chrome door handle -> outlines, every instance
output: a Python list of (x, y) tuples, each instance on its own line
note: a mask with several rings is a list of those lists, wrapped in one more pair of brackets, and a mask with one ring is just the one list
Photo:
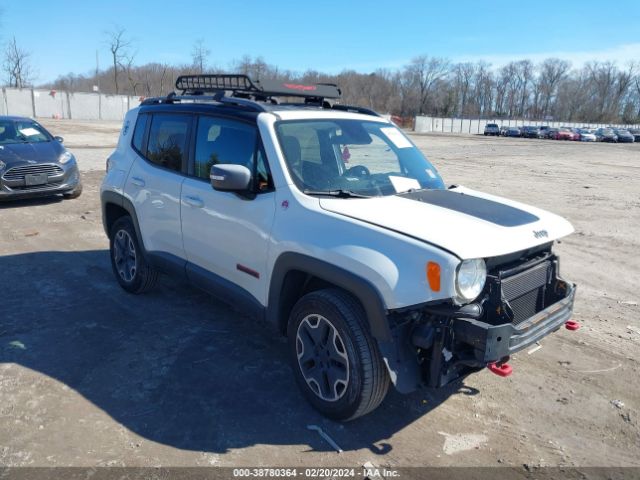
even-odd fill
[(195, 196), (189, 196), (187, 195), (183, 198), (185, 199), (185, 203), (193, 207), (198, 208), (203, 208), (204, 206), (204, 202), (199, 197)]
[(145, 182), (142, 178), (138, 177), (132, 177), (131, 179), (131, 183), (135, 185), (140, 187), (144, 187), (145, 186)]

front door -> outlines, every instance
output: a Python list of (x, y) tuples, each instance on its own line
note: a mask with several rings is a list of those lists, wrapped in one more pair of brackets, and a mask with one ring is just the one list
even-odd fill
[[(275, 194), (264, 155), (260, 148), (258, 131), (255, 125), (238, 121), (202, 115), (197, 121), (194, 153), (190, 168), (190, 175), (183, 183), (181, 196), (183, 241), (188, 262), (211, 274), (214, 281), (231, 288), (240, 287), (261, 304), (266, 307), (266, 288), (265, 284), (268, 247), (275, 211)], [(212, 190), (209, 177), (211, 166), (218, 163), (243, 165), (252, 170), (256, 195), (250, 199), (234, 193)]]

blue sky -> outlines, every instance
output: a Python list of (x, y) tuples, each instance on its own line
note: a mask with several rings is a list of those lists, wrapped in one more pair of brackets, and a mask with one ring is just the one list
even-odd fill
[(616, 60), (620, 65), (634, 59), (640, 62), (640, 0), (619, 0), (614, 3), (599, 1), (542, 1), (521, 2), (494, 0), (436, 2), (407, 0), (385, 1), (277, 1), (203, 1), (171, 2), (140, 0), (67, 1), (51, 2), (41, 0), (17, 1), (0, 0), (0, 43), (14, 35), (21, 46), (31, 52), (39, 83), (48, 81), (68, 72), (86, 73), (94, 69), (97, 49), (102, 67), (107, 65), (108, 57), (104, 32), (118, 26), (124, 28), (134, 44), (136, 63), (157, 62), (188, 63), (194, 42), (201, 38), (212, 52), (210, 61), (223, 67), (244, 54), (263, 57), (267, 62), (298, 71), (309, 69), (336, 72), (349, 68), (367, 72), (380, 67), (399, 68), (419, 54), (447, 57), (455, 61), (484, 59), (498, 66), (512, 59), (531, 58), (534, 62), (552, 55), (568, 59), (578, 66), (587, 60)]

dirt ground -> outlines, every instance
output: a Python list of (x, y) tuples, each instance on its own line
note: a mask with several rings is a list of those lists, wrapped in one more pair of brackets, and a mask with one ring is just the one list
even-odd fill
[[(165, 277), (156, 291), (144, 296), (129, 296), (117, 286), (110, 269), (107, 240), (102, 229), (98, 193), (106, 157), (117, 140), (117, 123), (43, 121), (77, 155), (86, 189), (80, 199), (27, 201), (0, 206), (0, 466), (360, 466), (367, 462), (388, 466), (640, 466), (640, 254), (640, 145), (617, 145), (436, 134), (412, 136), (447, 181), (509, 197), (553, 211), (571, 220), (577, 231), (557, 245), (564, 276), (579, 284), (575, 317), (584, 327), (575, 333), (562, 329), (544, 340), (536, 353), (520, 352), (510, 361), (515, 373), (507, 379), (482, 371), (451, 387), (401, 396), (391, 391), (383, 405), (367, 417), (342, 425), (324, 419), (308, 406), (297, 389), (286, 359), (285, 342), (278, 334), (187, 285)], [(337, 454), (316, 432), (306, 429), (309, 424), (320, 425), (345, 451)]]

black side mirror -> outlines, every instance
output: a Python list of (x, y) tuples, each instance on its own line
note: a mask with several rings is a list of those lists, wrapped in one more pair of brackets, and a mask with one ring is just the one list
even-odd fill
[(251, 181), (251, 171), (246, 167), (241, 165), (229, 164), (219, 164), (211, 167), (210, 176), (211, 185), (214, 190), (241, 193), (245, 194), (250, 193)]
[(63, 137), (59, 136), (55, 136), (54, 139), (55, 140), (60, 143), (63, 143), (64, 141)]

